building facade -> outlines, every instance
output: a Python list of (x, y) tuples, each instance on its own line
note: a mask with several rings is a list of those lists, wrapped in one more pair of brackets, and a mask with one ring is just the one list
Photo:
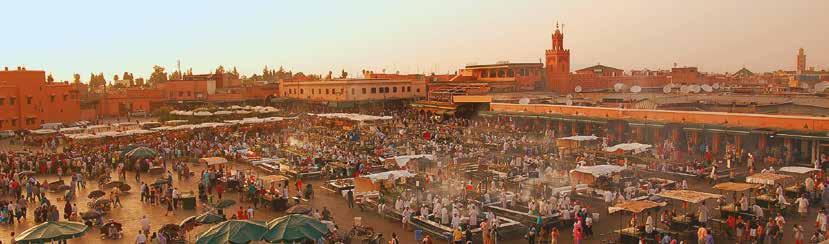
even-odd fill
[(0, 130), (38, 129), (43, 123), (73, 122), (80, 119), (80, 109), (79, 84), (47, 82), (45, 71), (27, 70), (21, 66), (14, 70), (6, 68), (0, 72)]
[(281, 81), (279, 85), (279, 90), (282, 96), (297, 99), (318, 102), (361, 102), (391, 100), (414, 99), (425, 97), (426, 91), (426, 81), (422, 80), (397, 80), (375, 79), (344, 79), (342, 80), (306, 81)]
[(570, 50), (564, 48), (564, 38), (563, 31), (559, 29), (558, 22), (556, 25), (556, 29), (552, 36), (552, 48), (545, 51), (546, 63), (546, 73), (547, 77), (546, 90), (560, 92), (567, 90), (568, 91), (572, 91), (572, 87), (570, 83)]

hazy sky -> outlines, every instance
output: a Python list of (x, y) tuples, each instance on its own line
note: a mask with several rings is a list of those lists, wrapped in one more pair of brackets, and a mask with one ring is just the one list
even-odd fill
[(675, 62), (682, 66), (698, 66), (706, 72), (732, 72), (744, 66), (754, 71), (793, 69), (797, 47), (806, 48), (808, 66), (829, 69), (829, 1), (823, 0), (699, 0), (689, 1), (657, 0), (593, 1), (579, 0), (487, 1), (444, 0), (256, 1), (73, 1), (55, 0), (51, 1), (10, 1), (2, 3), (0, 46), (0, 67), (24, 65), (32, 69), (45, 69), (61, 80), (70, 80), (73, 72), (81, 73), (85, 81), (91, 72), (104, 72), (109, 80), (113, 74), (129, 71), (146, 78), (155, 63), (174, 70), (177, 58), (181, 60), (183, 69), (191, 66), (196, 73), (206, 73), (219, 65), (236, 66), (244, 74), (260, 72), (266, 64), (314, 74), (343, 69), (355, 74), (364, 69), (410, 72), (449, 72), (471, 63), (483, 64), (504, 60), (516, 62), (538, 61), (550, 45), (550, 35), (557, 20), (565, 24), (565, 46), (571, 50), (573, 70), (598, 63), (624, 69), (669, 68)]

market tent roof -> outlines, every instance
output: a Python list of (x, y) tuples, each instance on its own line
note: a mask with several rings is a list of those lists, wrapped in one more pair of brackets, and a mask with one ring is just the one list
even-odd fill
[(722, 195), (703, 192), (694, 191), (690, 190), (668, 190), (657, 194), (658, 196), (666, 198), (678, 200), (691, 203), (699, 203), (709, 199), (721, 198)]
[(327, 225), (309, 216), (300, 214), (291, 214), (274, 219), (267, 224), (268, 230), (262, 237), (264, 240), (273, 243), (288, 243), (299, 242), (307, 240), (315, 241), (326, 235), (330, 232)]
[(599, 137), (591, 135), (592, 136), (572, 136), (559, 138), (557, 139), (564, 140), (583, 141), (588, 141), (597, 140)]
[(620, 150), (623, 151), (633, 151), (634, 153), (638, 153), (646, 150), (652, 147), (653, 146), (648, 144), (634, 143), (621, 143), (623, 144), (619, 144), (609, 147), (605, 148), (604, 150), (608, 152), (615, 152)]
[(214, 165), (223, 164), (228, 162), (228, 160), (222, 157), (205, 157), (207, 158), (203, 158), (199, 159), (199, 162), (204, 163), (208, 165)]
[(219, 110), (221, 111), (217, 111), (212, 114), (216, 115), (226, 115), (233, 114), (233, 112), (224, 110)]
[(725, 182), (717, 184), (712, 188), (725, 191), (740, 192), (747, 191), (747, 190), (759, 188), (760, 186), (756, 184), (747, 183), (733, 182)]
[(596, 165), (594, 166), (582, 166), (572, 170), (569, 172), (578, 172), (590, 174), (594, 176), (598, 177), (611, 174), (620, 172), (626, 169), (625, 167), (616, 165)]
[(195, 111), (194, 116), (201, 116), (203, 117), (208, 116), (212, 116), (213, 114), (213, 113), (206, 111), (198, 111), (200, 112), (196, 112)]
[(82, 223), (66, 221), (58, 221), (54, 222), (50, 221), (32, 227), (22, 232), (14, 237), (15, 243), (43, 243), (62, 240), (65, 240), (79, 237), (84, 235), (90, 228)]
[(819, 171), (819, 169), (812, 168), (808, 167), (796, 166), (788, 166), (784, 167), (780, 167), (779, 171), (784, 172), (794, 173), (798, 174), (802, 174)]
[(360, 177), (369, 179), (373, 182), (376, 182), (380, 180), (390, 179), (405, 178), (409, 178), (414, 176), (417, 175), (406, 170), (395, 170), (393, 171), (389, 171), (373, 174), (360, 176)]
[(238, 243), (248, 243), (252, 241), (259, 241), (268, 229), (263, 223), (247, 220), (229, 220), (213, 226), (209, 229), (198, 236), (195, 243), (199, 244)]
[(620, 203), (608, 208), (608, 212), (611, 214), (620, 211), (624, 211), (634, 213), (639, 213), (645, 210), (658, 207), (662, 207), (668, 205), (665, 202), (661, 203), (654, 202), (649, 200), (639, 200), (635, 201), (627, 201)]
[(41, 135), (53, 134), (57, 132), (56, 130), (50, 129), (38, 129), (36, 130), (30, 130), (30, 133), (34, 134)]
[(760, 173), (756, 174), (746, 177), (746, 182), (751, 183), (763, 184), (770, 185), (776, 184), (786, 180), (793, 177), (788, 175), (765, 172), (766, 173)]
[(65, 128), (61, 128), (59, 131), (59, 132), (64, 133), (69, 133), (83, 131), (84, 129), (80, 127), (67, 127)]
[(362, 122), (366, 121), (383, 120), (389, 120), (393, 118), (392, 116), (377, 116), (360, 114), (346, 113), (328, 113), (324, 114), (308, 114), (313, 115), (320, 117), (328, 118), (343, 119)]
[(421, 158), (425, 158), (431, 160), (435, 160), (435, 156), (432, 154), (421, 154), (417, 155), (410, 155), (398, 156), (390, 158), (386, 158), (385, 160), (394, 160), (399, 167), (401, 167), (406, 166), (409, 161), (413, 159)]

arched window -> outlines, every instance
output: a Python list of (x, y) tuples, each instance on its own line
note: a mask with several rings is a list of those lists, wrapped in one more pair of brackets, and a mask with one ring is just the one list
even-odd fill
[(515, 73), (513, 69), (508, 69), (507, 72), (507, 76), (510, 77), (514, 77), (515, 75)]
[(503, 70), (499, 70), (498, 73), (498, 77), (505, 77), (505, 71)]

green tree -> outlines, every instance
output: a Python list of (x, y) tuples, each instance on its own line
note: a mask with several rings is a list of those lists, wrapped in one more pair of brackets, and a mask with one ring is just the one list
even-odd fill
[(165, 68), (158, 65), (153, 66), (153, 72), (150, 77), (147, 85), (161, 83), (167, 81), (167, 73), (165, 72)]

